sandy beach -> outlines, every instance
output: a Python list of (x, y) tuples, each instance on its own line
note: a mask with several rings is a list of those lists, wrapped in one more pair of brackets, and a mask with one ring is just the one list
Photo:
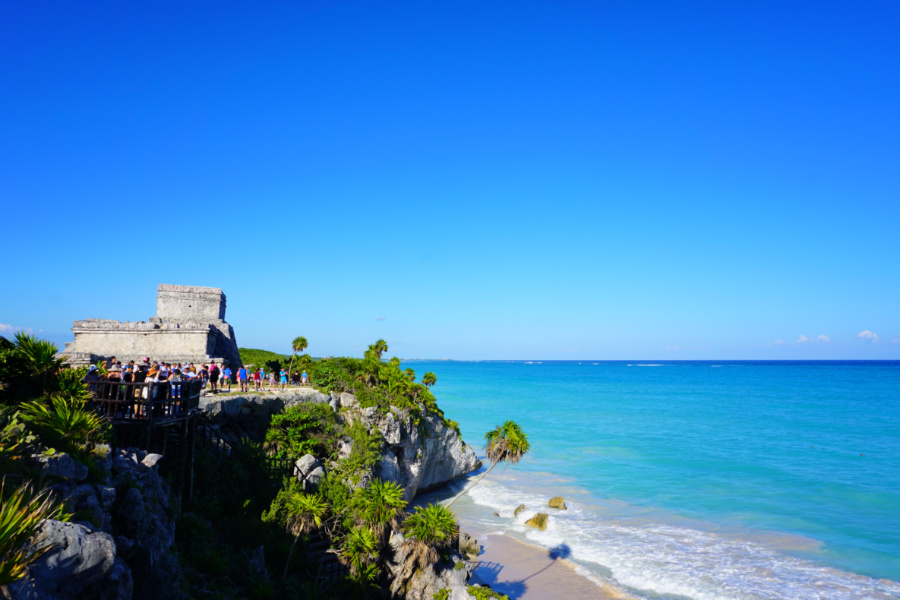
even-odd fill
[(552, 600), (563, 598), (570, 600), (625, 600), (633, 597), (614, 587), (598, 583), (577, 573), (573, 565), (556, 553), (502, 534), (489, 534), (478, 539), (484, 550), (478, 557), (478, 563), (470, 583), (487, 584), (493, 589), (509, 596), (510, 600)]

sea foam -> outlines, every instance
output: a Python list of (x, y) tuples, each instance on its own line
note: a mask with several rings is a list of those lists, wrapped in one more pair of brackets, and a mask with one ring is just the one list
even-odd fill
[[(630, 518), (607, 519), (595, 508), (567, 497), (568, 511), (547, 508), (548, 495), (522, 490), (487, 479), (467, 493), (476, 506), (465, 512), (463, 519), (469, 518), (494, 531), (499, 523), (493, 513), (498, 512), (502, 520), (501, 531), (539, 545), (575, 563), (596, 581), (610, 582), (644, 598), (684, 597), (699, 600), (780, 600), (786, 598), (826, 600), (897, 600), (900, 596), (900, 584), (859, 575), (789, 556), (754, 541), (738, 539), (703, 530)], [(537, 511), (551, 514), (546, 531), (541, 531), (524, 525)], [(514, 517), (513, 512), (521, 503), (528, 509)]]

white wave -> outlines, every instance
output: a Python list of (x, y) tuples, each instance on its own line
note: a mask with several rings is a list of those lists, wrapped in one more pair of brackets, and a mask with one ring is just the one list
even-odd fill
[[(730, 538), (710, 532), (666, 524), (601, 519), (595, 510), (568, 498), (569, 510), (561, 511), (546, 508), (549, 496), (531, 491), (517, 490), (486, 479), (467, 493), (475, 503), (498, 513), (506, 524), (507, 532), (549, 549), (566, 548), (570, 559), (586, 568), (602, 580), (608, 571), (613, 582), (643, 595), (676, 595), (698, 600), (780, 600), (786, 598), (825, 600), (900, 600), (900, 583), (869, 578), (785, 555), (758, 543)], [(524, 525), (538, 511), (551, 514), (546, 531), (540, 531)], [(513, 512), (520, 503), (529, 508), (514, 518)], [(497, 527), (497, 517), (491, 517), (492, 529)]]
[(629, 364), (626, 366), (633, 367), (631, 366), (642, 367), (659, 367), (666, 366), (663, 364), (655, 364), (646, 363), (642, 364)]

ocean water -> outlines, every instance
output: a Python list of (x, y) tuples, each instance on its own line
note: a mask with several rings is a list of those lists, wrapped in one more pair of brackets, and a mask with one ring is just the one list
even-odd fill
[[(641, 598), (742, 599), (900, 599), (900, 361), (882, 362), (457, 362), (405, 363), (420, 373), (435, 371), (439, 381), (433, 390), (448, 417), (459, 421), (464, 438), (481, 456), (484, 433), (509, 418), (518, 422), (529, 436), (533, 449), (520, 464), (504, 469), (501, 465), (453, 506), (466, 526), (481, 532), (499, 531), (551, 549), (575, 563), (583, 574), (612, 583)], [(523, 526), (538, 510), (552, 515), (546, 532)], [(546, 509), (549, 497), (563, 494), (569, 510)], [(521, 503), (529, 508), (516, 518), (512, 512)]]

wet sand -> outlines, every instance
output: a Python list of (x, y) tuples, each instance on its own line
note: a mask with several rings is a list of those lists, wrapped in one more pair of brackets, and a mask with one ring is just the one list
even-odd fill
[(612, 586), (599, 584), (576, 572), (571, 563), (543, 548), (526, 543), (502, 534), (491, 534), (478, 538), (484, 549), (477, 559), (478, 565), (469, 584), (488, 584), (494, 590), (507, 595), (512, 600), (554, 600), (558, 599), (575, 600), (625, 600), (633, 597)]

